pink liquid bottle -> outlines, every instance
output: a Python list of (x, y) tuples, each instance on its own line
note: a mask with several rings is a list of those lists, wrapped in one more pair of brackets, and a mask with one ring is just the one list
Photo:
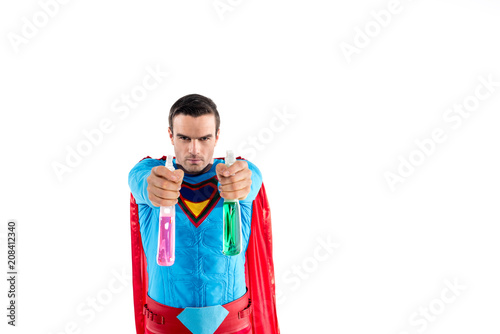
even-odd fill
[[(161, 266), (170, 266), (174, 264), (175, 258), (175, 205), (166, 207), (162, 206), (160, 207), (159, 222), (158, 241), (157, 264)], [(165, 165), (169, 170), (174, 171), (173, 160), (173, 156), (168, 154)]]

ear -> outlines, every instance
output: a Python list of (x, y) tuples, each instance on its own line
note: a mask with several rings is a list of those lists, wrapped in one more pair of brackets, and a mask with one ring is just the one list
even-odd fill
[(216, 137), (214, 147), (216, 145), (219, 139), (220, 132), (220, 128), (219, 128), (216, 134)]
[(169, 137), (171, 140), (172, 145), (174, 145), (173, 136), (173, 134), (170, 127), (168, 127), (168, 131)]

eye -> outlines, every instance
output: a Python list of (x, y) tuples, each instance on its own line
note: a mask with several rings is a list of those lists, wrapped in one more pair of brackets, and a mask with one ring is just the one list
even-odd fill
[(210, 139), (207, 137), (206, 137), (199, 138), (203, 141), (207, 141)]
[(189, 140), (189, 138), (184, 136), (178, 137), (182, 140)]

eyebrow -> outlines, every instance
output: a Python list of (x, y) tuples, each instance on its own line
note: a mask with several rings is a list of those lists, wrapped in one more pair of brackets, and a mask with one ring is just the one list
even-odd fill
[[(202, 136), (198, 138), (193, 138), (195, 139), (204, 138), (212, 138), (213, 136), (212, 134), (208, 134), (203, 136)], [(178, 132), (176, 136), (179, 137), (186, 137), (192, 139), (194, 139), (190, 137), (186, 135), (179, 133)]]

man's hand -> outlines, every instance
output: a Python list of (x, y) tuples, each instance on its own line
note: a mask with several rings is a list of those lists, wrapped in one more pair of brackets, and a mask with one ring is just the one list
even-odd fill
[(164, 166), (157, 166), (152, 169), (150, 174), (147, 179), (148, 186), (147, 187), (148, 197), (152, 204), (157, 207), (164, 206), (172, 206), (176, 204), (180, 195), (181, 184), (185, 173), (179, 169), (171, 171)]
[(219, 190), (221, 198), (228, 199), (235, 199), (242, 200), (246, 198), (250, 192), (252, 182), (251, 177), (252, 172), (248, 167), (248, 163), (243, 160), (236, 160), (236, 162), (228, 168), (223, 163), (219, 163), (216, 167), (216, 172), (220, 185)]

